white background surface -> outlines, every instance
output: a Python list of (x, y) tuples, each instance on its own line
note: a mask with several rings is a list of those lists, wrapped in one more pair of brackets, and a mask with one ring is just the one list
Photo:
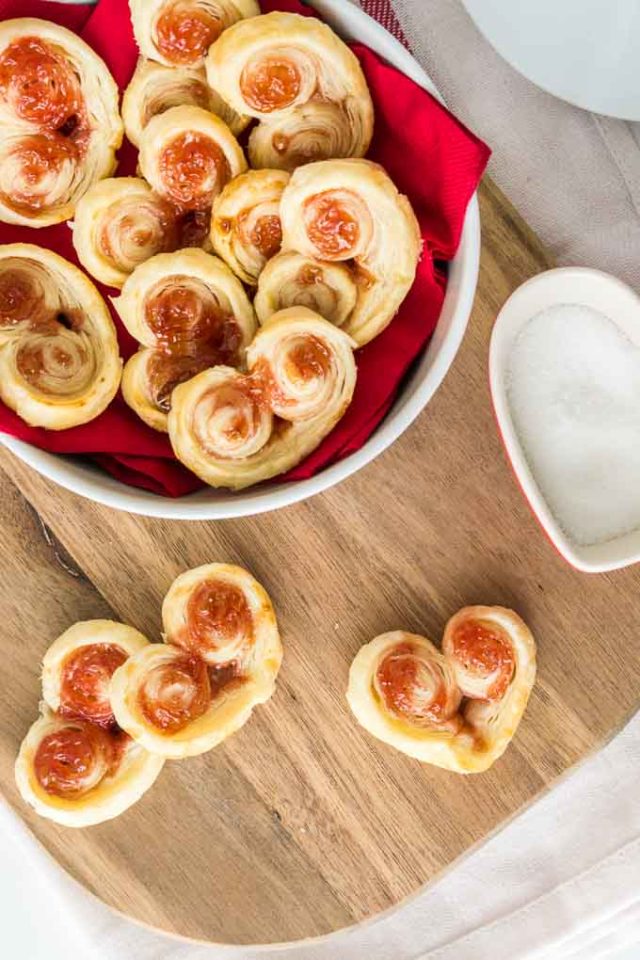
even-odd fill
[[(435, 960), (598, 960), (602, 957), (629, 960), (640, 958), (640, 717), (619, 738), (433, 888), (384, 921), (323, 945), (269, 956), (311, 960), (407, 960), (423, 954)], [(399, 19), (417, 54), (454, 111), (494, 147), (491, 173), (551, 249), (560, 264), (588, 264), (610, 270), (640, 290), (640, 126), (586, 114), (538, 90), (508, 67), (481, 37), (458, 0), (395, 0)], [(12, 814), (0, 807), (0, 898), (2, 922), (1, 954), (12, 960), (94, 960), (211, 960), (215, 957), (255, 958), (256, 951), (193, 948), (147, 932), (117, 917), (87, 896), (37, 849)]]

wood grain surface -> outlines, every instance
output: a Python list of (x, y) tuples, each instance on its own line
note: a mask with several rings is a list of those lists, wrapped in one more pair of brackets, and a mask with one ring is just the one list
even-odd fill
[[(229, 944), (287, 941), (334, 931), (397, 904), (504, 823), (617, 730), (640, 699), (640, 662), (637, 632), (640, 567), (594, 578), (574, 572), (556, 555), (536, 525), (509, 472), (490, 412), (486, 370), (489, 333), (498, 309), (515, 286), (550, 264), (533, 236), (491, 183), (482, 187), (483, 253), (478, 297), (463, 348), (442, 388), (410, 430), (375, 463), (328, 493), (274, 514), (236, 521), (190, 524), (137, 518), (94, 505), (45, 481), (5, 452), (1, 456), (3, 547), (0, 560), (0, 646), (4, 677), (0, 721), (0, 788), (47, 848), (85, 886), (125, 913), (168, 931)], [(278, 614), (286, 654), (276, 694), (237, 735), (206, 756), (167, 764), (157, 784), (137, 806), (109, 824), (74, 832), (37, 818), (22, 804), (12, 781), (17, 746), (37, 712), (40, 657), (54, 638), (77, 619), (112, 616), (159, 638), (161, 599), (175, 576), (187, 568), (219, 559), (245, 565), (269, 590)], [(530, 623), (539, 644), (539, 680), (514, 744), (488, 774), (466, 778), (417, 763), (370, 738), (351, 718), (344, 697), (349, 663), (360, 645), (382, 631), (401, 627), (440, 640), (444, 623), (460, 606), (479, 603), (511, 605)]]

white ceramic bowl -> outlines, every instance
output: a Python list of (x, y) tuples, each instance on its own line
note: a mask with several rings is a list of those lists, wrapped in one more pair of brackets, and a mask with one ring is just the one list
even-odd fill
[[(402, 392), (384, 421), (359, 451), (305, 481), (266, 485), (239, 493), (207, 489), (175, 500), (124, 485), (82, 459), (53, 455), (9, 436), (0, 436), (2, 443), (17, 456), (47, 478), (74, 492), (111, 507), (144, 515), (174, 519), (220, 519), (251, 515), (276, 509), (302, 500), (331, 487), (372, 461), (404, 432), (432, 397), (444, 378), (458, 350), (466, 328), (476, 290), (480, 252), (480, 226), (478, 204), (475, 195), (468, 208), (459, 250), (450, 265), (447, 292), (437, 328), (424, 355), (416, 365)], [(308, 0), (344, 39), (358, 39), (424, 88), (437, 95), (433, 83), (407, 50), (380, 25), (355, 6), (342, 0)]]
[(560, 268), (539, 274), (518, 288), (505, 303), (495, 323), (492, 334), (489, 359), (490, 386), (495, 415), (506, 451), (517, 480), (534, 514), (553, 545), (567, 562), (580, 571), (598, 573), (625, 567), (640, 561), (640, 529), (606, 542), (589, 546), (577, 545), (567, 536), (550, 510), (529, 467), (512, 420), (507, 391), (507, 371), (514, 342), (526, 323), (537, 314), (549, 307), (563, 303), (584, 305), (599, 311), (612, 320), (632, 342), (640, 346), (640, 299), (626, 284), (603, 272), (585, 268)]

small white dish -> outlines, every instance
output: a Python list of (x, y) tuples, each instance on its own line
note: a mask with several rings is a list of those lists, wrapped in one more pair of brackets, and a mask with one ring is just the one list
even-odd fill
[(578, 570), (590, 573), (600, 573), (628, 566), (640, 560), (640, 528), (609, 541), (586, 546), (575, 543), (564, 531), (549, 507), (530, 468), (513, 422), (508, 395), (508, 373), (511, 354), (516, 338), (531, 319), (548, 308), (562, 304), (578, 304), (597, 310), (614, 322), (630, 341), (640, 347), (640, 298), (625, 284), (604, 272), (585, 268), (563, 268), (547, 271), (526, 282), (512, 294), (499, 313), (492, 332), (489, 357), (489, 379), (494, 412), (505, 449), (516, 478), (534, 514), (551, 542), (566, 561)]
[[(207, 488), (190, 495), (174, 499), (125, 485), (82, 458), (55, 455), (12, 437), (0, 434), (0, 442), (33, 469), (69, 490), (110, 507), (138, 514), (169, 519), (213, 520), (255, 515), (295, 503), (328, 489), (359, 470), (378, 456), (405, 431), (430, 400), (442, 382), (458, 350), (466, 329), (477, 286), (480, 250), (480, 223), (478, 202), (475, 194), (470, 201), (458, 250), (449, 267), (447, 290), (437, 327), (423, 355), (418, 359), (387, 416), (361, 449), (309, 479), (296, 482), (266, 484), (238, 493)], [(342, 37), (365, 44), (419, 85), (441, 99), (431, 80), (405, 47), (378, 23), (353, 4), (340, 0), (307, 0)]]
[(546, 91), (584, 109), (629, 120), (640, 120), (640, 5), (637, 0), (617, 0), (613, 3), (602, 0), (462, 0), (467, 11), (495, 50), (518, 72)]

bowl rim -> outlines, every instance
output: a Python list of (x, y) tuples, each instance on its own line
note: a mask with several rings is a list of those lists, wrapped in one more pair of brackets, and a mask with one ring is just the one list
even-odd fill
[[(175, 499), (123, 484), (89, 462), (83, 463), (68, 455), (51, 453), (7, 434), (0, 434), (0, 442), (21, 460), (43, 476), (68, 490), (105, 506), (135, 514), (164, 519), (191, 520), (229, 519), (255, 515), (298, 503), (339, 483), (371, 462), (399, 438), (425, 407), (443, 381), (457, 353), (466, 330), (476, 291), (480, 256), (480, 218), (477, 193), (473, 194), (468, 206), (458, 249), (449, 266), (449, 280), (439, 323), (422, 357), (422, 362), (431, 359), (429, 367), (421, 374), (416, 370), (409, 378), (382, 422), (360, 449), (308, 479), (277, 485), (263, 485), (237, 493), (225, 492), (224, 499), (206, 499), (213, 491), (206, 489)], [(341, 34), (364, 43), (442, 102), (442, 97), (428, 75), (407, 49), (380, 24), (358, 7), (342, 0), (306, 0)], [(455, 300), (447, 330), (438, 337), (443, 312)]]
[[(640, 299), (633, 289), (616, 277), (598, 269), (583, 267), (561, 267), (545, 271), (529, 279), (514, 291), (503, 305), (494, 323), (489, 349), (488, 368), (490, 392), (494, 418), (511, 471), (531, 511), (550, 544), (563, 560), (579, 572), (593, 574), (609, 572), (640, 562), (640, 530), (632, 531), (601, 543), (582, 545), (575, 542), (565, 532), (553, 513), (527, 460), (525, 452), (511, 415), (506, 379), (508, 352), (510, 345), (529, 320), (545, 306), (570, 302), (602, 309), (605, 299), (610, 306), (606, 314), (623, 333), (633, 327), (633, 316), (640, 320)], [(636, 322), (636, 343), (640, 347), (640, 323)], [(531, 301), (532, 307), (523, 309)]]

